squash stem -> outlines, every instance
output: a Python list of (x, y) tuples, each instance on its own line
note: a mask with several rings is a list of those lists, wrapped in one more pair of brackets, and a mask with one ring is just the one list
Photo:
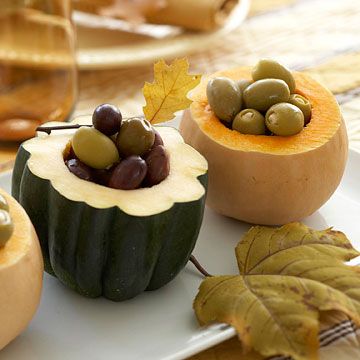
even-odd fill
[(36, 129), (37, 132), (44, 132), (50, 135), (52, 131), (59, 130), (73, 129), (77, 129), (81, 127), (92, 127), (92, 125), (83, 125), (75, 124), (77, 125), (73, 125), (55, 126), (45, 127), (41, 126)]
[[(74, 125), (70, 125), (50, 126), (41, 126), (37, 127), (36, 131), (39, 132), (44, 132), (50, 135), (52, 131), (59, 130), (77, 129), (81, 127), (91, 127), (94, 125), (89, 124), (84, 125), (86, 124), (81, 125), (79, 124), (75, 124)], [(143, 115), (138, 115), (140, 116), (122, 118), (124, 119), (122, 120), (127, 120), (135, 118), (144, 118), (144, 116)]]
[(206, 277), (212, 277), (212, 275), (207, 272), (195, 257), (194, 255), (191, 255), (189, 260), (190, 260), (199, 272)]

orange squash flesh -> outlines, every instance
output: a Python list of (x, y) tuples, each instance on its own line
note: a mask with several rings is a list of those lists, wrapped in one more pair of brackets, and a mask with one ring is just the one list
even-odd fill
[[(328, 90), (318, 84), (315, 80), (301, 73), (293, 73), (297, 86), (296, 92), (304, 96), (309, 99), (312, 105), (312, 118), (310, 124), (302, 131), (297, 135), (288, 137), (258, 136), (242, 134), (225, 127), (214, 114), (209, 107), (206, 95), (206, 89), (207, 81), (205, 81), (196, 89), (192, 95), (194, 102), (191, 107), (191, 111), (199, 126), (209, 137), (232, 149), (247, 151), (257, 151), (269, 154), (290, 154), (308, 151), (317, 147), (325, 142), (334, 135), (340, 125), (340, 110), (336, 100)], [(221, 76), (225, 76), (234, 79), (250, 79), (250, 68), (242, 68), (219, 72), (210, 77)]]
[[(207, 204), (216, 211), (224, 215), (255, 224), (277, 225), (300, 220), (316, 211), (326, 202), (336, 189), (344, 172), (347, 156), (348, 143), (346, 129), (336, 100), (330, 91), (308, 76), (301, 73), (294, 73), (297, 86), (296, 92), (308, 98), (312, 105), (312, 121), (299, 134), (288, 137), (249, 135), (241, 134), (225, 127), (211, 110), (206, 97), (207, 80), (202, 82), (191, 94), (193, 102), (189, 110), (185, 112), (180, 127), (180, 131), (186, 142), (195, 148), (209, 161), (209, 184)], [(251, 69), (243, 67), (216, 73), (208, 78), (224, 76), (234, 79), (251, 79)]]
[(9, 195), (0, 189), (0, 194), (4, 196), (8, 202), (10, 207), (10, 212), (14, 225), (14, 232), (11, 238), (5, 246), (0, 248), (0, 350), (4, 347), (25, 329), (35, 313), (39, 305), (42, 287), (43, 269), (43, 261), (41, 251), (36, 233), (30, 220), (21, 206)]

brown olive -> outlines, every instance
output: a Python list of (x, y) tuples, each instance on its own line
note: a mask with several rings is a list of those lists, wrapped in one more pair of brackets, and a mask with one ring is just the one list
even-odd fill
[(115, 164), (115, 166), (109, 169), (93, 169), (93, 174), (94, 182), (100, 185), (107, 186), (108, 186), (112, 173), (113, 169), (117, 166)]
[(154, 143), (155, 139), (155, 133), (152, 126), (147, 120), (139, 118), (133, 118), (126, 121), (124, 121), (118, 134), (117, 139), (117, 146), (121, 155), (125, 156), (124, 157), (132, 155), (143, 155), (150, 150)]
[(114, 169), (110, 178), (108, 186), (112, 188), (126, 190), (131, 190), (136, 189), (140, 186), (144, 179), (146, 175), (147, 171), (147, 167), (146, 163), (140, 156), (132, 155), (121, 161)]
[(72, 159), (76, 159), (77, 157), (71, 145), (70, 146), (68, 149), (67, 153), (65, 155), (65, 161), (71, 160)]
[(97, 107), (94, 112), (92, 117), (92, 121), (95, 128), (104, 134), (108, 136), (114, 135), (120, 130), (122, 119), (122, 115), (120, 111), (116, 106), (109, 104), (102, 104)]
[(92, 170), (91, 168), (80, 161), (81, 160), (75, 159), (71, 159), (67, 161), (66, 160), (66, 165), (70, 172), (72, 173), (79, 178), (88, 181), (93, 181), (93, 177)]
[(153, 145), (152, 148), (154, 148), (160, 145), (164, 145), (164, 143), (159, 132), (154, 128), (153, 129), (153, 130), (155, 134), (155, 140)]
[(158, 184), (167, 178), (170, 172), (170, 161), (169, 156), (164, 146), (160, 145), (152, 149), (147, 155), (145, 159), (148, 169), (147, 174), (145, 180), (145, 185), (150, 187)]

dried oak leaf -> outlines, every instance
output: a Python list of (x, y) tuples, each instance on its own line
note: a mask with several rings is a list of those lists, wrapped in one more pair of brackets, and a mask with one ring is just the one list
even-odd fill
[(240, 275), (211, 277), (204, 280), (194, 302), (194, 307), (198, 320), (202, 325), (214, 322), (223, 322), (232, 325), (237, 331), (245, 351), (252, 349), (267, 357), (278, 355), (290, 356), (296, 360), (307, 360), (318, 359), (319, 342), (318, 337), (320, 312), (332, 310), (343, 312), (354, 321), (356, 325), (360, 325), (360, 274), (357, 268), (343, 263), (359, 255), (343, 233), (331, 230), (316, 231), (298, 223), (291, 223), (280, 228), (252, 227), (235, 249)]
[(154, 83), (145, 83), (143, 90), (143, 94), (147, 103), (143, 108), (144, 113), (147, 120), (154, 124), (164, 122), (173, 119), (175, 112), (188, 108), (192, 102), (187, 96), (188, 92), (198, 85), (201, 79), (201, 75), (192, 75), (188, 74), (189, 68), (189, 64), (186, 58), (175, 60), (168, 66), (163, 59), (154, 64)]

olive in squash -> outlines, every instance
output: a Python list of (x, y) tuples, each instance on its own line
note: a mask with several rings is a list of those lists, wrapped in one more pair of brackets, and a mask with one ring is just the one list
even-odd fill
[(120, 111), (116, 106), (109, 104), (102, 104), (97, 107), (94, 112), (92, 117), (92, 121), (95, 128), (99, 131), (108, 136), (114, 135), (119, 132), (121, 126), (122, 120), (122, 115)]
[(303, 96), (299, 94), (292, 94), (289, 99), (289, 103), (290, 103), (296, 106), (303, 112), (304, 118), (304, 124), (306, 125), (310, 122), (311, 118), (311, 105), (308, 99), (307, 99)]
[(252, 77), (254, 81), (265, 79), (269, 78), (280, 79), (286, 82), (288, 86), (291, 93), (294, 93), (296, 88), (296, 83), (293, 75), (289, 69), (283, 65), (276, 61), (272, 59), (261, 59), (252, 70)]
[(154, 143), (152, 147), (153, 148), (154, 148), (160, 145), (164, 145), (164, 143), (158, 131), (154, 128), (153, 129), (155, 136)]
[(215, 77), (217, 78), (210, 79), (207, 85), (207, 94), (208, 102), (212, 110), (218, 118), (222, 120), (227, 123), (231, 123), (236, 114), (241, 110), (242, 102), (242, 94), (240, 89), (236, 82), (231, 79), (224, 77)]
[(144, 179), (147, 173), (147, 166), (145, 161), (141, 157), (134, 155), (128, 157), (122, 161), (115, 167), (109, 180), (108, 186), (115, 189), (130, 190), (136, 189), (140, 186)]
[(151, 150), (145, 158), (147, 166), (147, 172), (145, 180), (145, 184), (150, 187), (156, 185), (160, 183), (167, 178), (170, 172), (170, 163), (169, 156), (164, 146), (160, 145)]
[(71, 140), (72, 149), (79, 160), (90, 167), (97, 169), (104, 169), (119, 161), (119, 154), (116, 146), (110, 138), (94, 128), (84, 127), (80, 127), (74, 134)]
[(256, 110), (252, 109), (244, 109), (236, 116), (232, 124), (232, 129), (237, 131), (243, 134), (258, 135), (265, 135), (266, 131), (265, 122), (265, 118), (261, 113)]
[(236, 83), (239, 88), (241, 92), (242, 94), (246, 88), (253, 83), (253, 81), (245, 79), (239, 79), (241, 80), (237, 80)]
[(243, 97), (246, 108), (254, 109), (260, 112), (264, 112), (268, 110), (271, 106), (281, 102), (287, 102), (290, 96), (290, 92), (288, 87), (286, 83), (282, 80), (276, 79), (263, 79), (255, 82), (250, 85), (244, 90)]
[(155, 133), (151, 125), (147, 120), (139, 118), (133, 118), (126, 121), (124, 121), (119, 132), (116, 140), (117, 146), (121, 155), (125, 157), (132, 155), (136, 155), (141, 156), (148, 152), (154, 144), (155, 140)]
[(267, 111), (265, 120), (267, 128), (275, 135), (282, 136), (290, 136), (295, 135), (302, 131), (304, 126), (304, 116), (301, 110), (297, 107), (289, 103), (279, 103), (274, 105)]

